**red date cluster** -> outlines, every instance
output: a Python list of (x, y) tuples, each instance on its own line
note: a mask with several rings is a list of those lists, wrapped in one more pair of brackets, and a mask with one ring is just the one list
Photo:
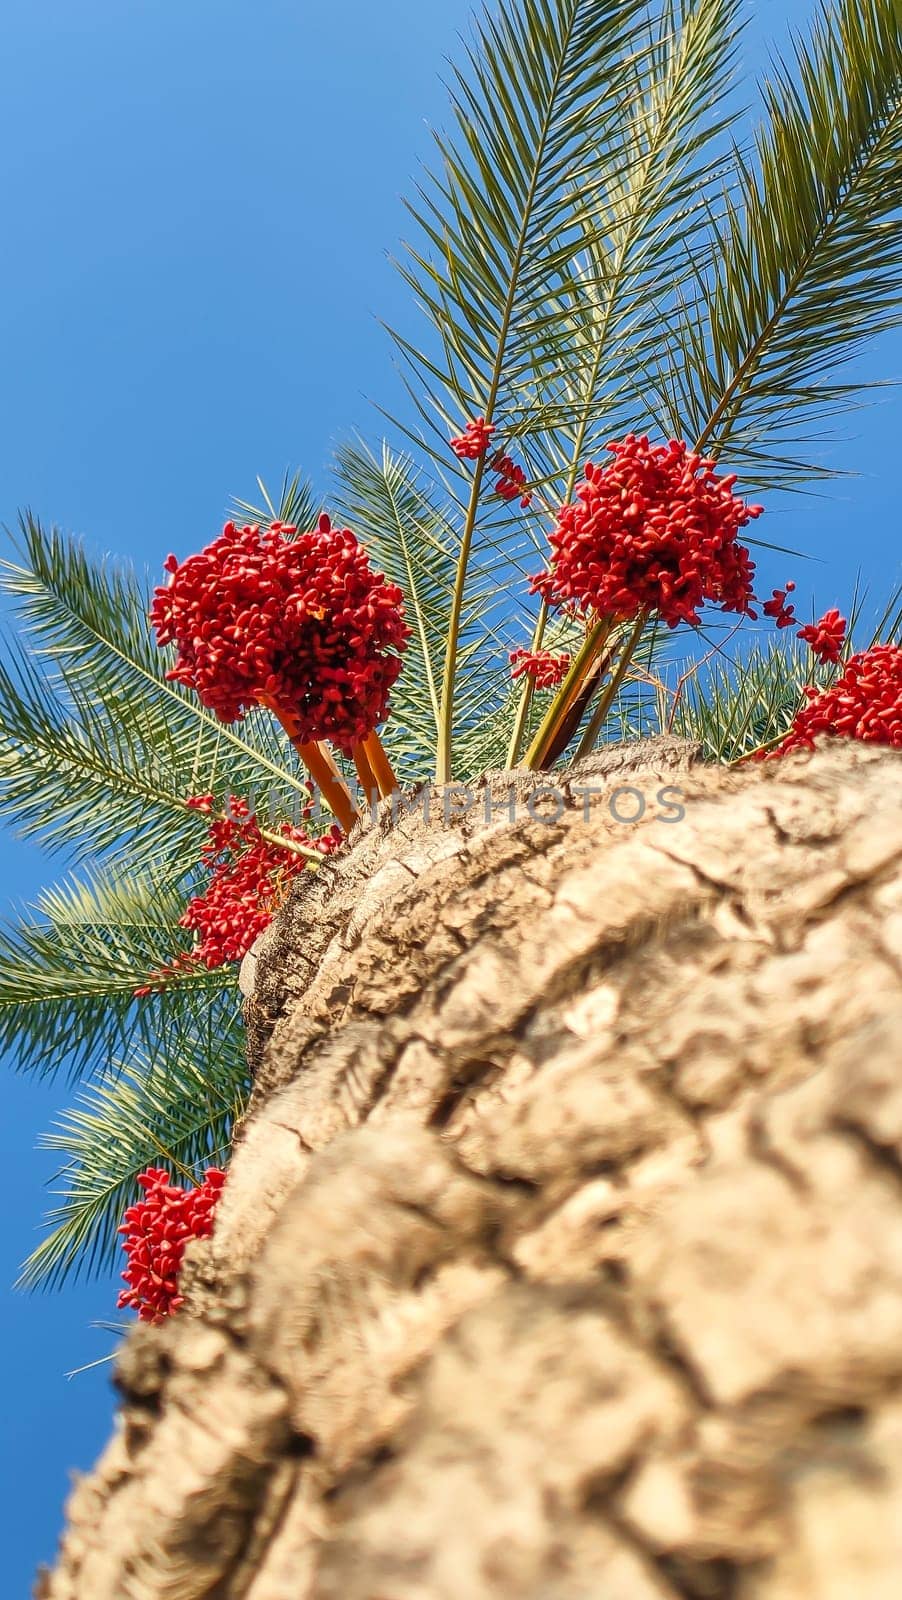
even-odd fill
[(879, 644), (849, 658), (841, 675), (825, 690), (810, 685), (805, 689), (806, 703), (795, 717), (790, 732), (771, 754), (781, 756), (798, 749), (812, 749), (817, 735), (827, 735), (902, 748), (902, 647), (891, 644)]
[[(532, 495), (526, 488), (527, 481), (523, 468), (508, 455), (498, 451), (489, 463), (491, 471), (496, 474), (495, 492), (502, 500), (509, 502), (519, 498), (521, 508), (526, 509), (531, 503)], [(450, 448), (459, 459), (475, 461), (487, 453), (496, 425), (486, 423), (484, 417), (480, 416), (467, 422), (463, 434), (450, 440)]]
[(794, 591), (796, 586), (792, 580), (786, 582), (784, 589), (775, 589), (770, 599), (764, 602), (762, 608), (764, 615), (772, 618), (778, 630), (795, 625), (797, 620), (793, 603), (788, 601), (787, 596)]
[(824, 662), (835, 664), (839, 662), (843, 645), (846, 637), (847, 621), (835, 607), (825, 613), (817, 622), (805, 626), (799, 629), (798, 636), (802, 641), (806, 642), (817, 657)]
[(556, 688), (562, 683), (569, 669), (571, 657), (567, 654), (556, 654), (548, 650), (530, 651), (519, 649), (510, 654), (511, 678), (515, 680), (524, 675), (528, 676), (537, 690)]
[(143, 1198), (126, 1209), (120, 1229), (128, 1264), (122, 1277), (128, 1287), (119, 1293), (117, 1307), (134, 1309), (141, 1321), (158, 1323), (181, 1307), (183, 1299), (178, 1290), (178, 1278), (186, 1246), (192, 1239), (208, 1237), (212, 1232), (214, 1212), (225, 1181), (225, 1172), (210, 1166), (199, 1185), (187, 1189), (174, 1184), (169, 1173), (163, 1169), (150, 1168), (138, 1176), (137, 1183), (144, 1192)]
[(746, 548), (738, 542), (737, 533), (764, 510), (734, 495), (735, 475), (718, 476), (709, 462), (678, 441), (653, 448), (647, 437), (631, 435), (606, 447), (612, 459), (604, 465), (587, 464), (575, 501), (562, 508), (550, 540), (552, 554), (547, 570), (533, 579), (532, 588), (551, 605), (571, 605), (587, 616), (632, 619), (645, 610), (660, 617), (668, 626), (699, 625), (701, 605), (711, 601), (726, 610), (752, 616), (754, 565)]
[[(211, 968), (242, 959), (256, 938), (268, 926), (276, 909), (283, 901), (292, 880), (307, 867), (307, 858), (288, 846), (281, 847), (262, 836), (257, 820), (248, 815), (247, 803), (233, 796), (229, 799), (228, 816), (211, 820), (208, 840), (202, 852), (202, 863), (212, 874), (204, 893), (189, 900), (179, 925), (199, 934), (199, 942), (191, 954), (192, 962)], [(291, 824), (282, 824), (276, 831), (289, 840), (328, 855), (340, 846), (342, 835), (336, 827), (316, 841)]]
[[(291, 881), (308, 866), (308, 858), (290, 847), (291, 841), (326, 856), (337, 851), (343, 839), (337, 826), (315, 840), (299, 828), (283, 822), (273, 831), (286, 839), (285, 847), (263, 836), (256, 818), (250, 815), (247, 802), (231, 795), (225, 816), (211, 816), (207, 840), (201, 852), (201, 865), (211, 874), (204, 892), (191, 898), (178, 924), (200, 936), (192, 952), (181, 955), (133, 992), (141, 997), (161, 988), (177, 973), (201, 966), (212, 969), (243, 958), (258, 935), (264, 931), (286, 894)], [(212, 795), (190, 797), (186, 803), (192, 808), (210, 815), (213, 805)]]
[(499, 454), (492, 463), (492, 470), (499, 474), (495, 484), (495, 492), (502, 499), (508, 502), (519, 498), (521, 508), (526, 509), (531, 505), (532, 495), (525, 488), (527, 481), (524, 471), (509, 455)]
[(175, 643), (177, 664), (166, 676), (194, 689), (204, 704), (225, 722), (236, 720), (255, 702), (276, 706), (293, 717), (301, 742), (329, 739), (347, 754), (385, 718), (390, 691), (401, 669), (400, 655), (408, 639), (401, 590), (372, 570), (365, 550), (350, 530), (334, 528), (324, 514), (316, 530), (297, 535), (294, 528), (277, 523), (266, 529), (227, 523), (218, 539), (180, 564), (174, 555), (167, 558), (168, 584), (155, 590), (151, 618), (160, 645)]
[(450, 448), (459, 459), (475, 460), (482, 456), (488, 448), (495, 429), (494, 425), (486, 423), (483, 416), (467, 421), (463, 435), (450, 439)]

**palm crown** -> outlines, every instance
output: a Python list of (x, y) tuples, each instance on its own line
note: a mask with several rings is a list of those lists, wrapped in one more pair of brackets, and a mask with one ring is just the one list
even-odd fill
[[(549, 522), (608, 439), (630, 433), (680, 439), (737, 473), (744, 496), (794, 487), (826, 470), (806, 460), (813, 427), (855, 397), (840, 369), (869, 339), (898, 320), (902, 286), (902, 23), (897, 0), (844, 0), (817, 14), (791, 68), (778, 68), (763, 85), (761, 121), (747, 145), (730, 86), (741, 30), (734, 0), (504, 0), (481, 20), (451, 87), (451, 125), (410, 208), (414, 233), (399, 265), (429, 326), (393, 334), (409, 399), (391, 423), (395, 446), (348, 443), (338, 452), (329, 509), (363, 532), (373, 562), (405, 593), (410, 639), (382, 739), (398, 781), (465, 779), (538, 750), (545, 764), (557, 754), (545, 707), (528, 674), (512, 682), (506, 658), (517, 647), (578, 657), (587, 635), (579, 615), (542, 604), (527, 582), (546, 560)], [(222, 724), (191, 691), (172, 681), (148, 628), (149, 586), (26, 516), (2, 582), (18, 607), (26, 650), (22, 666), (0, 668), (2, 805), (21, 831), (66, 854), (71, 874), (1, 938), (0, 1039), (26, 1068), (83, 1077), (78, 1104), (48, 1141), (65, 1159), (52, 1229), (24, 1269), (29, 1283), (108, 1261), (139, 1171), (161, 1163), (190, 1178), (224, 1150), (246, 1091), (235, 968), (183, 964), (143, 999), (134, 991), (192, 943), (179, 921), (197, 879), (206, 820), (185, 802), (195, 793), (266, 795), (274, 825), (296, 816), (308, 793), (287, 732), (257, 707), (238, 724)], [(812, 669), (799, 645), (757, 646), (736, 666), (717, 631), (670, 694), (663, 665), (682, 646), (645, 613), (616, 634), (623, 668), (595, 708), (572, 697), (568, 739), (594, 740), (664, 726), (699, 738), (715, 758), (736, 759), (785, 733)], [(299, 475), (234, 510), (252, 523), (313, 527), (321, 508)], [(491, 432), (492, 446), (468, 457), (448, 446), (476, 418)], [(897, 638), (901, 616), (892, 602), (880, 622), (880, 637)]]

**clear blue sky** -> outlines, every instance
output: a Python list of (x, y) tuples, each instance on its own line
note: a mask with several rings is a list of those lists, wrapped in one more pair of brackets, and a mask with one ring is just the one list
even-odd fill
[[(400, 199), (428, 147), (425, 124), (442, 118), (441, 65), (470, 9), (465, 0), (391, 0), (378, 6), (359, 0), (152, 0), (5, 0), (0, 21), (0, 181), (6, 241), (0, 266), (0, 342), (5, 380), (0, 395), (0, 520), (11, 523), (22, 504), (107, 548), (158, 568), (167, 550), (197, 547), (215, 533), (230, 494), (251, 495), (257, 471), (272, 482), (291, 464), (322, 475), (335, 443), (357, 427), (373, 437), (379, 426), (368, 400), (393, 395), (388, 344), (375, 318), (404, 319), (407, 296), (384, 257), (404, 228)], [(7, 1204), (2, 1241), (0, 1337), (8, 1431), (6, 1583), (9, 1595), (25, 1595), (37, 1560), (52, 1557), (69, 1468), (89, 1466), (110, 1426), (109, 1367), (66, 1381), (66, 1370), (101, 1357), (112, 1341), (89, 1322), (116, 1315), (110, 1281), (33, 1298), (5, 1292), (33, 1241), (53, 1158), (34, 1152), (35, 1137), (69, 1098), (64, 1085), (42, 1086), (6, 1073), (0, 1133)], [(776, 511), (768, 536), (821, 558), (797, 574), (803, 611), (847, 598), (859, 569), (880, 596), (899, 575), (897, 489), (901, 396), (889, 390), (874, 409), (854, 416), (835, 460), (861, 475), (812, 500)], [(53, 868), (8, 836), (0, 837), (3, 903), (32, 894)], [(757, 9), (746, 63), (757, 70), (768, 33), (785, 27), (785, 7), (766, 0)], [(865, 370), (883, 378), (902, 373), (902, 337), (893, 336), (869, 355)], [(783, 559), (762, 563), (770, 585), (788, 574)], [(808, 7), (789, 0), (790, 19), (800, 22)]]

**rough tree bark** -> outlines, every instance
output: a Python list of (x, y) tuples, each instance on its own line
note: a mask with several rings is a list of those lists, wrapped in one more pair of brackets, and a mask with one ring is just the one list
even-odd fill
[[(347, 858), (300, 882), (261, 959), (249, 1022), (256, 1084), (212, 1240), (191, 1250), (187, 1309), (163, 1328), (136, 1330), (120, 1358), (121, 1424), (94, 1473), (75, 1486), (59, 1565), (38, 1584), (46, 1600), (815, 1600), (895, 1600), (902, 1588), (902, 769), (899, 755), (847, 745), (735, 773), (698, 767), (685, 747), (664, 741), (606, 752), (570, 776), (603, 787), (593, 801), (572, 792), (558, 821), (480, 817), (427, 825), (415, 816), (362, 837)], [(613, 821), (607, 801), (619, 784), (643, 791), (647, 814), (633, 827)], [(684, 791), (685, 818), (668, 822), (656, 793), (666, 783)]]

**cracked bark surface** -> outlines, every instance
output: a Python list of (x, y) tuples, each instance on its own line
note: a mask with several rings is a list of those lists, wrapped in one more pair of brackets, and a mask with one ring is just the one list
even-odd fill
[[(642, 1600), (895, 1600), (902, 1583), (902, 767), (896, 754), (848, 744), (734, 773), (697, 766), (686, 747), (662, 741), (609, 751), (577, 767), (567, 808), (554, 822), (472, 813), (450, 822), (413, 815), (361, 837), (347, 856), (300, 882), (260, 956), (247, 1018), (256, 1085), (211, 1239), (188, 1252), (186, 1309), (164, 1327), (136, 1329), (120, 1358), (121, 1424), (96, 1469), (73, 1489), (59, 1565), (38, 1583), (45, 1600)], [(622, 785), (643, 793), (647, 813), (632, 827), (613, 821), (607, 800)], [(686, 816), (674, 823), (657, 792), (667, 784), (681, 789)], [(487, 792), (500, 805), (510, 780), (496, 777)]]

